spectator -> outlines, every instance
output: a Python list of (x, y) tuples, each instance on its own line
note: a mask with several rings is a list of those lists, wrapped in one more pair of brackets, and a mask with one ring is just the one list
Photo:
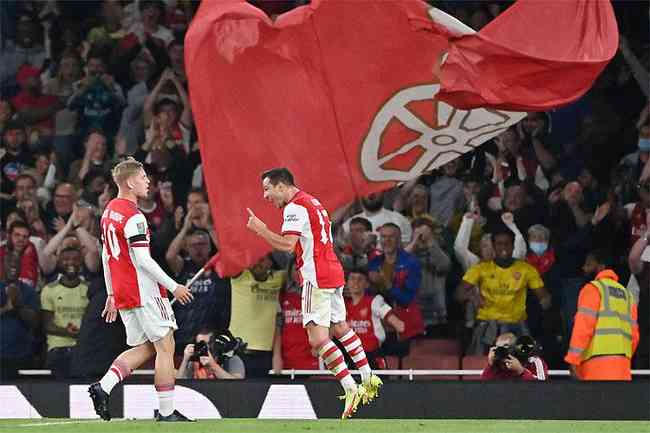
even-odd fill
[(367, 267), (369, 261), (381, 253), (376, 249), (376, 238), (372, 231), (372, 224), (366, 219), (362, 217), (355, 217), (350, 220), (349, 226), (349, 230), (347, 238), (348, 242), (343, 246), (339, 252), (339, 258), (346, 272), (361, 267)]
[(74, 91), (74, 83), (78, 81), (81, 77), (81, 61), (77, 53), (66, 51), (59, 62), (57, 74), (53, 79), (46, 83), (44, 89), (44, 93), (58, 98), (62, 102), (64, 106), (56, 112), (54, 120), (54, 147), (56, 151), (57, 157), (62, 166), (66, 169), (74, 156), (76, 151), (77, 137), (77, 112), (69, 109), (65, 105)]
[(36, 197), (36, 181), (33, 176), (25, 173), (16, 176), (14, 184), (14, 190), (9, 199), (2, 199), (2, 212), (3, 216), (7, 216), (3, 213), (7, 210), (15, 208), (19, 202), (28, 197)]
[[(187, 344), (183, 352), (183, 357), (177, 373), (177, 379), (243, 379), (246, 375), (246, 371), (244, 363), (239, 356), (223, 357), (225, 362), (219, 362), (215, 359), (220, 354), (213, 354), (213, 336), (214, 332), (206, 328), (202, 328), (195, 338), (195, 344)], [(206, 354), (199, 355), (196, 351), (197, 347), (200, 347), (201, 343), (204, 345)]]
[(405, 331), (400, 335), (404, 339), (408, 339), (424, 332), (424, 326), (420, 309), (416, 301), (416, 295), (421, 283), (422, 274), (420, 264), (416, 257), (405, 251), (401, 245), (401, 235), (399, 227), (391, 222), (380, 227), (380, 238), (383, 254), (373, 259), (368, 266), (370, 282), (375, 289), (384, 296), (388, 303), (393, 306), (395, 314), (405, 323)]
[(9, 101), (0, 97), (0, 136), (4, 136), (4, 131), (8, 123), (14, 119), (15, 115), (14, 110), (12, 106)]
[(70, 246), (80, 249), (83, 255), (83, 262), (82, 275), (88, 277), (98, 272), (100, 267), (99, 240), (93, 233), (92, 227), (97, 223), (96, 219), (92, 214), (92, 209), (88, 207), (74, 206), (72, 213), (65, 223), (62, 219), (57, 219), (56, 224), (56, 235), (53, 236), (44, 248), (43, 255), (45, 259), (41, 265), (44, 275), (50, 275), (55, 269), (60, 259), (60, 252)]
[[(544, 381), (548, 379), (548, 368), (545, 362), (541, 357), (534, 355), (535, 350), (528, 347), (512, 333), (505, 333), (498, 336), (495, 342), (495, 345), (490, 348), (488, 355), (488, 366), (482, 371), (481, 380), (503, 380)], [(498, 348), (504, 349), (510, 353), (503, 359), (495, 359)], [(529, 339), (534, 345), (534, 340)]]
[(393, 223), (400, 229), (403, 243), (411, 242), (412, 230), (408, 219), (399, 213), (388, 209), (383, 206), (383, 193), (373, 193), (362, 199), (361, 201), (363, 212), (354, 216), (343, 223), (344, 232), (348, 233), (350, 229), (350, 223), (353, 218), (360, 217), (367, 219), (371, 224), (376, 235), (379, 228), (388, 223)]
[(356, 268), (349, 273), (346, 280), (347, 295), (346, 300), (347, 322), (359, 337), (363, 346), (369, 363), (372, 369), (386, 368), (386, 364), (381, 351), (381, 347), (387, 337), (383, 322), (385, 322), (401, 335), (405, 330), (405, 323), (397, 317), (381, 295), (371, 295), (367, 293), (370, 286), (367, 271), (363, 268)]
[(47, 55), (42, 44), (42, 36), (38, 24), (32, 19), (26, 16), (20, 16), (18, 22), (16, 29), (16, 34), (13, 43), (10, 42), (4, 46), (0, 58), (0, 62), (3, 66), (0, 70), (0, 85), (2, 90), (1, 94), (5, 94), (13, 89), (15, 85), (15, 78), (20, 67), (24, 64), (28, 64), (38, 69), (43, 68)]
[[(81, 136), (85, 136), (94, 128), (102, 130), (106, 133), (116, 131), (119, 124), (121, 109), (125, 102), (124, 94), (120, 86), (108, 72), (105, 60), (100, 53), (90, 52), (86, 64), (87, 73), (85, 78), (74, 84), (74, 92), (68, 101), (68, 108), (78, 112), (79, 120), (79, 131)], [(108, 136), (109, 141), (113, 136)]]
[(20, 122), (9, 122), (4, 129), (3, 142), (3, 147), (0, 151), (0, 167), (2, 179), (1, 191), (3, 199), (8, 200), (14, 191), (16, 178), (21, 174), (23, 170), (34, 165), (34, 160), (26, 145), (26, 135), (24, 127)]
[[(39, 265), (38, 254), (35, 247), (29, 240), (31, 233), (29, 226), (25, 222), (19, 221), (15, 221), (8, 229), (8, 236), (7, 243), (0, 247), (0, 263), (3, 263), (6, 256), (13, 255), (20, 257), (19, 278), (22, 283), (26, 284), (35, 290), (39, 277)], [(7, 278), (0, 271), (0, 280)]]
[(650, 368), (650, 313), (649, 309), (650, 305), (650, 257), (648, 247), (650, 240), (650, 212), (646, 220), (646, 231), (635, 243), (632, 247), (629, 254), (629, 267), (634, 277), (636, 283), (636, 294), (631, 285), (629, 287), (630, 291), (634, 296), (638, 306), (638, 323), (640, 335), (639, 343), (637, 351), (633, 361), (633, 368), (644, 369)]
[(544, 288), (544, 284), (537, 270), (530, 265), (512, 257), (514, 246), (514, 237), (511, 231), (502, 230), (493, 235), (493, 244), (496, 255), (493, 261), (483, 262), (473, 266), (466, 272), (459, 288), (459, 296), (462, 302), (477, 296), (474, 287), (479, 287), (478, 298), (474, 300), (479, 306), (477, 317), (477, 321), (468, 353), (473, 354), (484, 354), (494, 343), (498, 334), (505, 332), (511, 332), (518, 336), (525, 335), (529, 333), (526, 323), (526, 304), (527, 290), (531, 289), (535, 291), (544, 309), (549, 309), (551, 300), (550, 296)]
[(51, 369), (54, 375), (58, 379), (71, 376), (70, 369), (73, 349), (76, 344), (83, 315), (89, 302), (87, 297), (88, 285), (80, 277), (82, 258), (80, 249), (70, 248), (63, 249), (59, 256), (58, 266), (62, 276), (54, 282), (45, 286), (41, 293), (41, 301), (44, 329), (47, 335), (47, 367)]
[(295, 264), (293, 260), (290, 265), (290, 278), (281, 291), (279, 299), (280, 305), (280, 316), (277, 322), (276, 334), (282, 337), (274, 339), (272, 367), (275, 373), (279, 374), (282, 369), (299, 369), (314, 370), (319, 369), (319, 357), (313, 353), (306, 333), (302, 323), (301, 298), (302, 287), (300, 286), (298, 273), (295, 269)]
[[(194, 296), (194, 301), (186, 305), (175, 303), (173, 307), (179, 329), (175, 333), (175, 341), (179, 352), (185, 348), (201, 328), (220, 329), (227, 329), (230, 310), (230, 283), (229, 279), (221, 277), (208, 265), (203, 274), (188, 288)], [(206, 265), (214, 252), (211, 248), (210, 237), (208, 233), (200, 229), (189, 231), (188, 224), (190, 218), (186, 217), (186, 223), (183, 228), (172, 242), (166, 254), (166, 259), (169, 267), (178, 281), (187, 282)], [(181, 253), (182, 248), (188, 252), (184, 258)]]
[(413, 220), (413, 239), (410, 244), (405, 247), (405, 251), (413, 255), (419, 260), (422, 271), (422, 279), (417, 296), (417, 302), (421, 309), (425, 326), (430, 332), (434, 326), (447, 325), (446, 282), (447, 273), (451, 270), (451, 260), (441, 246), (442, 242), (441, 232), (442, 228), (437, 226), (430, 218), (420, 217)]
[(464, 197), (463, 182), (457, 178), (461, 167), (461, 160), (458, 158), (448, 162), (441, 167), (440, 176), (435, 179), (429, 187), (430, 194), (429, 199), (430, 213), (442, 226), (447, 227), (455, 213), (463, 208), (464, 204)]
[[(170, 148), (178, 147), (182, 149), (186, 155), (190, 153), (190, 138), (192, 123), (191, 109), (187, 92), (171, 69), (166, 69), (161, 76), (157, 84), (145, 100), (143, 110), (144, 127), (148, 128), (147, 135), (147, 140), (143, 146), (146, 151), (161, 148)], [(159, 99), (161, 89), (171, 85), (180, 98), (183, 107), (180, 107), (174, 100), (167, 98)]]
[(57, 97), (51, 95), (43, 94), (39, 69), (29, 65), (22, 65), (16, 77), (22, 91), (17, 96), (13, 98), (12, 103), (17, 112), (19, 119), (28, 127), (29, 133), (29, 144), (35, 147), (36, 144), (44, 138), (49, 140), (54, 134), (54, 122), (55, 114), (64, 106)]
[(139, 10), (141, 18), (141, 22), (136, 22), (131, 28), (131, 34), (136, 36), (142, 43), (147, 38), (153, 39), (155, 43), (163, 47), (170, 43), (173, 39), (173, 35), (170, 30), (161, 24), (165, 14), (165, 4), (160, 0), (143, 0), (139, 2)]
[(583, 268), (586, 276), (590, 281), (581, 289), (571, 339), (565, 361), (569, 363), (572, 375), (581, 380), (631, 380), (631, 359), (639, 343), (639, 333), (637, 307), (629, 291), (622, 285), (618, 283), (618, 277), (611, 269), (613, 261), (606, 251), (596, 250), (588, 255)]
[(119, 316), (115, 322), (107, 323), (102, 316), (107, 297), (103, 275), (93, 278), (90, 282), (87, 293), (88, 303), (82, 318), (76, 345), (72, 359), (72, 376), (89, 379), (102, 376), (119, 353), (126, 349), (126, 338), (125, 329)]
[(39, 309), (38, 296), (33, 288), (19, 280), (20, 264), (20, 256), (14, 253), (4, 255), (3, 272), (4, 276), (0, 281), (0, 380), (4, 381), (17, 379), (19, 369), (27, 369), (33, 366), (34, 346), (34, 332), (38, 324), (39, 318), (38, 313)]
[[(412, 220), (421, 216), (427, 216), (431, 217), (429, 214), (429, 190), (425, 185), (419, 184), (415, 184), (410, 190), (406, 196), (405, 191), (401, 191), (394, 205), (394, 209), (401, 212), (403, 214), (412, 222)], [(407, 198), (404, 200), (404, 195)]]
[(45, 221), (49, 231), (54, 234), (59, 230), (61, 225), (66, 221), (67, 221), (72, 213), (74, 204), (78, 198), (78, 190), (70, 183), (60, 183), (55, 189), (53, 201), (46, 207), (45, 215), (46, 221)]
[(81, 185), (84, 178), (89, 171), (96, 169), (105, 172), (109, 172), (112, 167), (112, 162), (107, 153), (107, 138), (101, 130), (91, 129), (88, 133), (84, 141), (84, 147), (85, 151), (82, 159), (78, 159), (73, 162), (70, 167), (67, 180), (71, 183), (77, 186)]
[(126, 36), (126, 31), (122, 28), (124, 13), (121, 2), (112, 0), (104, 0), (101, 7), (102, 19), (101, 25), (96, 26), (89, 31), (86, 39), (89, 45), (113, 47), (119, 42), (119, 40)]
[(274, 346), (274, 338), (281, 338), (276, 332), (276, 314), (278, 310), (279, 293), (286, 279), (286, 271), (274, 270), (272, 256), (268, 254), (260, 259), (255, 265), (244, 271), (238, 276), (231, 279), (232, 295), (231, 319), (229, 328), (233, 335), (240, 337), (248, 344), (248, 350), (243, 356), (247, 377), (266, 377), (272, 366), (272, 350)]
[[(40, 251), (44, 245), (45, 240), (49, 239), (50, 236), (43, 220), (38, 202), (35, 197), (27, 196), (17, 202), (17, 208), (23, 211), (26, 218), (26, 222), (30, 227), (32, 234), (30, 240), (36, 246), (40, 256)], [(31, 238), (38, 238), (40, 241), (35, 241)]]

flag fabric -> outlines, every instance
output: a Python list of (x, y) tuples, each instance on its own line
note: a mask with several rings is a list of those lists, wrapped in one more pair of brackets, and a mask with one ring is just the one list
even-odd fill
[(618, 28), (610, 0), (520, 0), (475, 34), (452, 38), (448, 56), (442, 69), (441, 80), (443, 89), (439, 94), (439, 99), (459, 108), (489, 107), (508, 110), (543, 111), (570, 103), (584, 94), (618, 50)]
[(223, 275), (232, 275), (250, 265), (270, 248), (246, 228), (248, 206), (273, 229), (279, 230), (282, 212), (263, 202), (260, 174), (268, 168), (287, 167), (295, 176), (298, 187), (317, 197), (331, 211), (363, 195), (394, 186), (396, 182), (409, 180), (480, 145), (523, 118), (524, 114), (491, 108), (459, 109), (439, 100), (441, 62), (452, 41), (475, 32), (449, 16), (417, 0), (350, 1), (336, 0), (317, 0), (279, 16), (275, 21), (243, 0), (203, 1), (186, 35), (185, 56), (192, 107), (198, 131), (205, 179), (220, 246), (216, 269)]

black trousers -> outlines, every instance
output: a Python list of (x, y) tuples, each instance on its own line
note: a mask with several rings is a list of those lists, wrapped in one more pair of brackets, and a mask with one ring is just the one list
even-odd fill
[(272, 367), (272, 351), (260, 351), (252, 350), (246, 352), (240, 356), (244, 363), (246, 371), (246, 378), (267, 378)]

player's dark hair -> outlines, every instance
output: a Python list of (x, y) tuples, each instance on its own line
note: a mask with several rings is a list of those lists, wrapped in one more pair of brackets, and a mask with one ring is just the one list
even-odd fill
[(261, 180), (268, 178), (270, 183), (275, 186), (279, 183), (282, 183), (288, 186), (295, 186), (294, 178), (291, 172), (287, 168), (281, 167), (283, 168), (276, 168), (269, 170), (265, 171), (261, 176)]
[(363, 217), (355, 217), (350, 220), (350, 224), (348, 225), (352, 226), (354, 224), (362, 224), (367, 231), (372, 231), (372, 223), (367, 219)]

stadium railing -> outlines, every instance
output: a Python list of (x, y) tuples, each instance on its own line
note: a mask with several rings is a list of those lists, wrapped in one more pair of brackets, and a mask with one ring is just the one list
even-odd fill
[[(480, 376), (483, 370), (443, 370), (439, 369), (433, 370), (426, 370), (404, 369), (402, 370), (374, 370), (374, 374), (385, 376), (407, 376), (409, 381), (413, 381), (417, 376)], [(297, 377), (302, 376), (326, 376), (332, 374), (327, 370), (300, 370), (289, 369), (280, 371), (280, 374), (274, 374), (272, 370), (268, 372), (270, 377), (286, 376), (293, 380)], [(20, 376), (46, 376), (51, 375), (51, 371), (46, 369), (34, 370), (19, 370)], [(549, 370), (549, 376), (569, 376), (570, 374), (568, 370)], [(643, 369), (641, 370), (632, 370), (632, 376), (650, 376), (650, 369)], [(154, 374), (154, 370), (142, 370), (134, 370), (131, 374), (136, 375), (146, 376)], [(353, 374), (359, 374), (359, 370), (349, 370)]]

